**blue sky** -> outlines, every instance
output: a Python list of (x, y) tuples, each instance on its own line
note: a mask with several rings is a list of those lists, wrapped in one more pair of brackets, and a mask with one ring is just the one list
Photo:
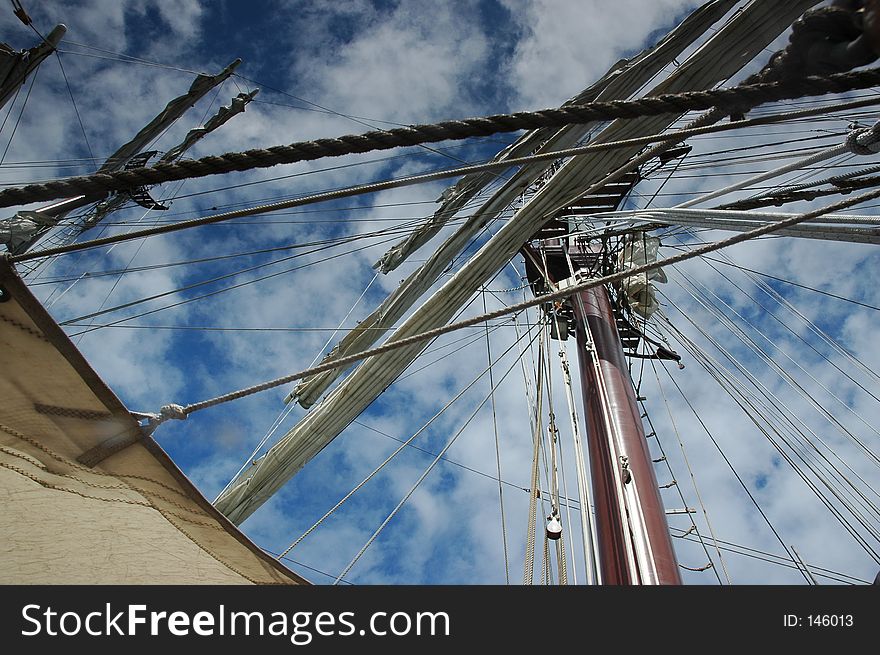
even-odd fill
[[(699, 3), (694, 1), (551, 2), (547, 0), (480, 2), (126, 2), (95, 1), (26, 4), (37, 28), (45, 34), (58, 21), (69, 27), (60, 54), (70, 91), (54, 56), (44, 64), (25, 105), (24, 93), (1, 111), (10, 117), (0, 135), (3, 184), (91, 172), (100, 161), (191, 83), (194, 70), (215, 73), (238, 56), (244, 61), (234, 77), (210, 94), (154, 144), (163, 151), (240, 91), (261, 90), (246, 112), (190, 151), (193, 157), (405, 124), (558, 105), (593, 82), (614, 62), (647, 46)], [(375, 278), (374, 263), (403, 233), (364, 236), (396, 225), (402, 231), (433, 213), (444, 182), (271, 214), (58, 259), (34, 288), (60, 322), (301, 252), (293, 249), (171, 268), (163, 264), (353, 236), (361, 239), (93, 319), (93, 326), (128, 318), (120, 325), (81, 333), (88, 321), (66, 328), (97, 370), (129, 407), (151, 412), (167, 402), (190, 403), (310, 366), (340, 323), (349, 328), (379, 304), (454, 228), (447, 228), (400, 269)], [(492, 412), (486, 403), (439, 464), (345, 578), (355, 584), (504, 583)], [(242, 526), (245, 532), (270, 553), (283, 550), (395, 449), (477, 376), (487, 363), (484, 333), (468, 330), (441, 338), (407, 373)], [(829, 411), (875, 451), (877, 437), (847, 407), (877, 425), (877, 403), (730, 285), (746, 287), (811, 344), (876, 394), (876, 380), (856, 369), (737, 269), (692, 261), (668, 272), (663, 311), (678, 328), (720, 358), (687, 318), (707, 328), (801, 419), (869, 483), (878, 484), (877, 465), (688, 294), (685, 278), (708, 285), (753, 323), (749, 334), (767, 334), (816, 378), (816, 383), (776, 350), (773, 357), (823, 405), (835, 406), (819, 383), (846, 401)], [(684, 370), (669, 369), (785, 540), (816, 565), (871, 580), (877, 567), (808, 492), (760, 432), (689, 356)], [(486, 139), (327, 160), (163, 186), (152, 195), (173, 200), (167, 213), (127, 208), (106, 221), (108, 233), (214, 211), (486, 159), (516, 138), (500, 135)], [(649, 408), (688, 506), (700, 506), (678, 440), (677, 429), (718, 539), (766, 552), (781, 552), (776, 540), (665, 373), (642, 369)], [(161, 426), (155, 437), (206, 495), (212, 499), (236, 472), (284, 408), (285, 387)], [(433, 459), (410, 447), (292, 552), (287, 564), (318, 584), (333, 581)], [(516, 332), (507, 324), (490, 335), (493, 357), (513, 347), (495, 370), (495, 383), (512, 367), (496, 392), (511, 581), (522, 579), (531, 437), (524, 385), (533, 365), (515, 366)], [(731, 249), (735, 263), (877, 306), (876, 259), (872, 246), (769, 239)], [(875, 371), (878, 363), (871, 337), (875, 311), (770, 280), (771, 286)], [(665, 185), (654, 206), (668, 206), (764, 165), (757, 156), (783, 154), (791, 144), (748, 153), (755, 159), (713, 170), (695, 165)], [(769, 129), (734, 137), (694, 140), (695, 155), (798, 136), (828, 135), (822, 145), (837, 143), (853, 115)], [(438, 418), (416, 444), (437, 454), (490, 392), (486, 377)], [(742, 555), (724, 554), (733, 583), (803, 583), (797, 572)], [(489, 283), (488, 308), (522, 299), (522, 264), (516, 260)], [(3, 39), (16, 48), (30, 47), (36, 35), (5, 11), (0, 17)], [(296, 266), (297, 270), (138, 318), (133, 315)], [(676, 539), (682, 565), (700, 568), (707, 557), (698, 544)], [(126, 275), (76, 280), (83, 270), (107, 271), (128, 266), (153, 268)], [(664, 179), (661, 174), (644, 184), (630, 202), (641, 207)], [(553, 360), (555, 412), (566, 415), (561, 377)], [(714, 572), (682, 572), (690, 584), (717, 584)], [(488, 227), (452, 268), (452, 272), (499, 227), (500, 221)], [(276, 438), (306, 413), (295, 406)], [(682, 507), (674, 488), (663, 496), (668, 508)], [(462, 316), (481, 312), (483, 298), (477, 295)], [(564, 471), (573, 497), (574, 465)], [(673, 516), (674, 531), (688, 524)], [(661, 485), (670, 474), (658, 468)], [(702, 511), (695, 518), (707, 532)]]

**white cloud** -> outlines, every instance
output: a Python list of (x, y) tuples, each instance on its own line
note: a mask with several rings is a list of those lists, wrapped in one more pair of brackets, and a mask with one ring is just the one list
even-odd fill
[[(258, 102), (191, 152), (196, 156), (366, 130), (363, 124), (327, 113), (289, 109), (305, 99), (342, 114), (405, 123), (558, 104), (594, 81), (613, 62), (642, 48), (653, 31), (671, 26), (695, 1), (568, 3), (510, 0), (489, 10), (474, 3), (406, 2), (379, 8), (368, 2), (276, 4), (270, 14), (271, 42), (256, 40), (258, 56), (242, 64), (241, 74), (264, 82)], [(310, 266), (131, 321), (135, 325), (230, 328), (309, 328), (307, 332), (199, 331), (111, 328), (86, 334), (79, 345), (99, 372), (134, 410), (153, 410), (167, 402), (191, 402), (307, 367), (375, 274), (370, 267), (389, 243), (330, 259), (351, 246), (339, 246), (94, 319), (108, 322), (295, 266)], [(531, 364), (524, 374), (516, 367), (496, 393), (496, 418), (485, 406), (438, 466), (347, 577), (356, 583), (503, 582), (497, 482), (486, 477), (495, 475), (495, 423), (500, 437), (511, 581), (522, 579), (532, 442), (524, 386), (535, 382)], [(875, 567), (739, 408), (722, 393), (691, 356), (683, 352), (687, 368), (669, 370), (778, 531), (812, 563), (870, 578)], [(262, 216), (148, 241), (138, 253), (134, 245), (59, 262), (52, 274), (78, 274), (80, 263), (106, 270), (131, 264), (141, 266), (352, 236), (431, 214), (443, 183)], [(238, 54), (223, 49), (214, 19), (235, 7), (187, 3), (70, 2), (32, 12), (42, 26), (56, 20), (68, 23), (68, 39), (188, 68), (215, 71)], [(187, 182), (185, 194), (222, 189), (174, 201), (171, 211), (145, 218), (174, 219), (449, 165), (417, 149), (348, 157)], [(290, 556), (336, 576), (489, 391), (485, 377), (415, 442), (431, 454), (409, 449), (296, 549)], [(278, 553), (395, 449), (399, 443), (354, 423), (243, 526), (259, 545)], [(108, 154), (192, 81), (184, 72), (70, 54), (63, 61), (94, 154)], [(283, 388), (163, 426), (156, 437), (210, 498), (224, 486), (282, 409)], [(408, 438), (486, 365), (486, 345), (477, 329), (441, 338), (403, 380), (389, 388), (358, 421), (401, 439)], [(663, 371), (658, 372), (717, 538), (777, 554), (780, 545)], [(730, 249), (736, 263), (876, 305), (876, 258), (871, 247), (769, 239)], [(703, 265), (686, 264), (677, 272), (709, 286), (872, 425), (878, 425), (876, 403), (730, 285), (725, 276), (753, 293), (784, 322), (871, 391), (877, 378), (859, 371), (733, 269), (718, 275)], [(188, 285), (299, 252), (288, 251), (135, 273), (82, 280), (50, 308), (62, 320)], [(48, 61), (5, 161), (61, 160), (86, 157), (85, 143), (56, 62)], [(757, 379), (779, 397), (778, 404), (821, 436), (860, 477), (876, 482), (876, 467), (853, 442), (720, 325), (671, 281), (663, 291), (754, 370)], [(873, 342), (873, 311), (774, 283), (803, 312), (851, 349), (872, 371), (880, 364)], [(699, 506), (660, 391), (646, 367), (644, 394), (679, 485), (662, 492), (668, 507)], [(728, 553), (724, 558), (735, 583), (799, 582), (797, 572)], [(555, 411), (566, 458), (567, 495), (574, 498), (574, 473), (561, 377), (552, 352)], [(207, 98), (157, 142), (164, 149), (238, 90), (229, 82), (215, 101)], [(410, 263), (377, 281), (346, 323), (352, 326), (417, 266)], [(28, 169), (1, 168), (4, 184), (81, 172), (55, 162)], [(727, 184), (728, 177), (681, 177), (664, 186), (664, 193), (691, 193)], [(769, 346), (782, 367), (829, 409), (836, 401)], [(675, 539), (682, 564), (699, 568), (707, 556), (700, 545)], [(832, 415), (867, 443), (876, 437), (839, 404)], [(492, 333), (491, 350), (497, 358), (516, 336), (506, 328)], [(23, 48), (32, 37), (3, 13), (0, 23)], [(705, 153), (737, 146), (734, 139), (693, 141)], [(711, 346), (670, 306), (672, 321), (711, 351)], [(736, 180), (756, 162), (714, 170)], [(689, 583), (714, 584), (714, 573), (683, 573)], [(450, 151), (464, 159), (486, 156), (477, 145)], [(143, 209), (117, 213), (114, 221), (139, 221)], [(515, 287), (521, 282), (509, 272), (490, 286)], [(785, 129), (766, 129), (760, 137), (778, 139)], [(688, 518), (675, 515), (669, 523), (687, 530)], [(661, 176), (639, 187), (648, 198)], [(296, 407), (281, 431), (306, 412)], [(413, 258), (422, 259), (449, 229)], [(422, 362), (442, 357), (436, 364), (415, 373)], [(707, 535), (701, 509), (693, 518)], [(479, 298), (465, 316), (483, 310)], [(681, 198), (660, 195), (657, 204)], [(659, 468), (661, 484), (672, 475)], [(760, 343), (756, 331), (736, 319)], [(312, 571), (305, 577), (328, 582)]]

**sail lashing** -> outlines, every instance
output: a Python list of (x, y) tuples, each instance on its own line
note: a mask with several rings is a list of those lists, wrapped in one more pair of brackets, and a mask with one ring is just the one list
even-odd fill
[[(125, 169), (154, 140), (191, 107), (208, 93), (229, 78), (242, 61), (237, 59), (216, 75), (198, 75), (192, 83), (188, 91), (174, 99), (130, 140), (111, 154), (97, 172), (104, 173)], [(20, 254), (27, 251), (75, 210), (93, 203), (81, 196), (61, 201), (34, 211), (20, 211), (14, 216), (0, 221), (0, 240), (12, 254)], [(245, 105), (256, 95), (256, 91), (247, 94), (238, 94), (229, 107), (225, 107), (204, 126), (191, 131), (182, 143), (173, 148), (173, 157), (179, 157), (187, 148), (243, 110)], [(59, 244), (68, 242), (85, 230), (95, 226), (109, 213), (119, 208), (131, 198), (131, 194), (119, 194), (99, 204), (93, 215), (85, 217), (81, 224), (70, 225), (68, 230), (58, 236)], [(166, 153), (163, 161), (171, 160)]]

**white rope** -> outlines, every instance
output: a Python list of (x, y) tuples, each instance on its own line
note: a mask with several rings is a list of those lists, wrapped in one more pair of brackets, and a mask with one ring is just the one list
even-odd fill
[[(537, 499), (539, 491), (539, 456), (542, 437), (541, 407), (543, 403), (543, 377), (541, 373), (543, 358), (544, 343), (542, 338), (539, 343), (538, 368), (536, 378), (536, 387), (537, 391), (534, 416), (533, 433), (533, 451), (530, 480), (530, 496), (523, 580), (523, 585), (533, 585), (536, 538)], [(540, 332), (543, 334), (543, 325)]]
[[(349, 318), (354, 310), (366, 294), (378, 277), (380, 273), (377, 271), (345, 316), (312, 361), (310, 367), (314, 366), (337, 334), (342, 328), (345, 323)], [(290, 402), (287, 398), (286, 402)]]
[[(385, 519), (345, 568), (337, 577), (333, 584), (338, 584), (346, 575), (402, 507), (436, 465), (480, 411), (495, 390), (491, 389), (489, 394), (480, 402), (462, 426), (437, 455), (392, 511)], [(497, 383), (496, 388), (503, 382), (516, 365), (515, 360)]]
[(598, 556), (595, 523), (592, 519), (592, 495), (587, 473), (588, 464), (585, 456), (576, 409), (573, 396), (569, 363), (564, 348), (560, 347), (559, 356), (563, 374), (574, 445), (578, 487), (578, 497), (581, 508), (581, 529), (586, 571), (586, 584), (593, 585), (598, 583), (597, 566)]
[(408, 446), (421, 434), (456, 401), (479, 381), (486, 372), (490, 371), (491, 365), (482, 372), (453, 398), (425, 424), (403, 443), (364, 479), (350, 491), (298, 538), (291, 543), (283, 552), (277, 555), (276, 559), (280, 559), (285, 556), (317, 528), (331, 515), (343, 505), (347, 500), (364, 486), (403, 450)]
[(729, 586), (732, 582), (723, 557), (717, 543), (717, 539), (705, 505), (697, 485), (696, 477), (692, 468), (670, 406), (664, 390), (657, 372), (655, 361), (652, 359), (650, 363), (653, 370), (657, 385), (663, 399), (672, 427), (680, 448), (685, 465), (688, 471), (695, 494), (699, 503), (710, 534), (712, 539), (716, 545), (716, 550), (726, 581)]
[(826, 160), (839, 155), (848, 153), (865, 155), (876, 154), (880, 146), (877, 142), (880, 135), (880, 121), (871, 128), (866, 128), (852, 132), (843, 144), (826, 149), (814, 155), (809, 156), (773, 170), (760, 174), (677, 205), (675, 208), (687, 208), (702, 203), (767, 180)]

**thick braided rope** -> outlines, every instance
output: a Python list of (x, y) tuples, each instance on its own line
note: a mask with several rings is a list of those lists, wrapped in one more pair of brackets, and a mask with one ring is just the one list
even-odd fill
[(700, 256), (789, 227), (880, 197), (880, 189), (870, 192), (806, 213), (735, 235), (720, 241), (707, 244), (655, 262), (602, 277), (591, 279), (560, 291), (550, 293), (461, 321), (385, 343), (378, 347), (329, 361), (303, 371), (210, 399), (178, 408), (179, 412), (169, 418), (183, 418), (194, 412), (270, 389), (335, 368), (346, 366), (355, 362), (399, 348), (426, 341), (450, 332), (556, 300), (562, 300), (576, 293), (602, 285), (612, 284), (633, 276)]
[(763, 196), (718, 206), (718, 209), (745, 210), (777, 206), (804, 200), (810, 201), (831, 195), (845, 194), (855, 190), (880, 186), (880, 176), (872, 176), (851, 180), (845, 179), (833, 182), (836, 188), (794, 191)]
[(338, 156), (509, 132), (617, 119), (626, 119), (715, 108), (737, 111), (745, 105), (756, 106), (763, 103), (870, 88), (880, 85), (880, 68), (821, 76), (815, 76), (779, 82), (749, 84), (731, 88), (670, 94), (627, 101), (598, 102), (537, 111), (495, 115), (377, 131), (239, 152), (174, 163), (160, 163), (153, 166), (96, 175), (75, 177), (0, 190), (0, 208), (81, 195), (97, 199), (110, 193), (171, 181)]
[(718, 125), (710, 125), (610, 142), (599, 143), (556, 151), (444, 170), (336, 190), (274, 203), (246, 208), (136, 231), (123, 233), (46, 249), (30, 251), (19, 255), (6, 255), (11, 262), (19, 262), (66, 253), (214, 224), (238, 218), (396, 188), (454, 177), (482, 171), (497, 170), (539, 161), (573, 156), (635, 145), (643, 145), (656, 142), (678, 142), (689, 137), (748, 127), (777, 123), (783, 121), (880, 104), (880, 97), (874, 96), (844, 103), (830, 107), (826, 106), (789, 112)]

